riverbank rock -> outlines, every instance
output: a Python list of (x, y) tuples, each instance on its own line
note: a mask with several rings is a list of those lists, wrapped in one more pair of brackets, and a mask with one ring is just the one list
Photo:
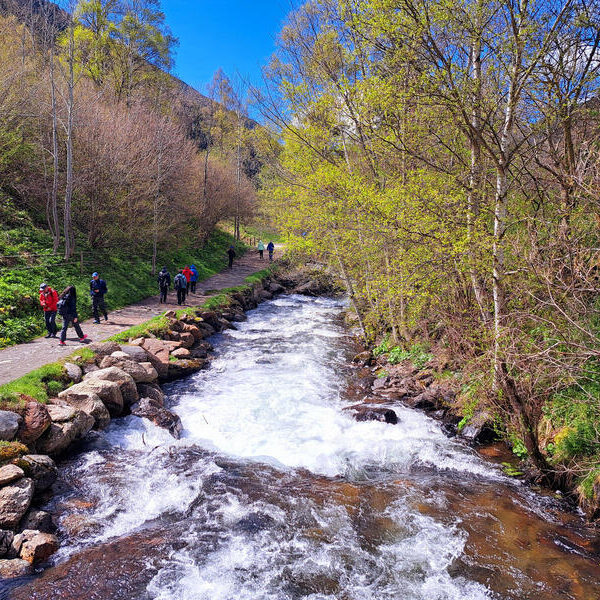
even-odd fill
[(168, 365), (168, 371), (167, 380), (170, 381), (183, 378), (193, 374), (202, 369), (206, 366), (207, 362), (201, 359), (181, 359), (174, 361), (170, 361)]
[(52, 517), (48, 512), (31, 508), (23, 518), (20, 524), (20, 530), (36, 530), (45, 533), (52, 533), (55, 529)]
[(14, 552), (18, 554), (22, 560), (24, 560), (31, 564), (35, 564), (46, 560), (58, 550), (58, 539), (54, 535), (35, 530), (25, 530), (14, 538), (12, 546)]
[(174, 350), (171, 354), (173, 357), (178, 358), (188, 358), (192, 357), (190, 351), (186, 348), (181, 348)]
[(77, 365), (73, 363), (65, 363), (64, 366), (66, 373), (70, 380), (75, 383), (79, 383), (82, 379), (83, 373), (82, 369)]
[(82, 411), (75, 411), (75, 415), (72, 420), (64, 423), (52, 423), (51, 427), (37, 443), (37, 448), (40, 452), (51, 455), (56, 455), (61, 453), (68, 448), (71, 443), (87, 434), (94, 427), (94, 418)]
[(52, 405), (48, 405), (47, 409), (53, 422), (58, 423), (66, 422), (71, 420), (75, 417), (76, 411), (72, 407), (68, 406)]
[(59, 398), (64, 398), (68, 401), (69, 396), (78, 395), (87, 395), (96, 394), (104, 404), (111, 416), (120, 416), (123, 410), (123, 397), (118, 383), (106, 380), (95, 378), (89, 378), (80, 383), (75, 385), (58, 394)]
[(154, 401), (158, 406), (162, 407), (164, 403), (165, 394), (164, 393), (158, 384), (146, 383), (137, 384), (138, 391), (140, 398), (148, 398)]
[(22, 421), (22, 417), (18, 414), (11, 411), (0, 411), (0, 440), (5, 441), (12, 441), (15, 437)]
[(36, 401), (30, 401), (26, 403), (23, 415), (23, 420), (20, 426), (17, 436), (20, 441), (27, 445), (37, 440), (48, 428), (52, 421), (48, 411), (45, 406)]
[(0, 468), (0, 487), (7, 485), (24, 477), (25, 473), (21, 468), (13, 464), (9, 464)]
[(0, 560), (0, 578), (5, 579), (13, 579), (30, 575), (33, 571), (32, 565), (28, 562), (21, 559), (14, 559), (10, 560)]
[(58, 470), (53, 460), (48, 455), (25, 455), (18, 460), (29, 477), (33, 479), (36, 493), (43, 491), (51, 487), (58, 477)]
[(87, 347), (94, 352), (97, 357), (102, 357), (107, 356), (113, 353), (121, 350), (120, 345), (115, 342), (109, 341), (104, 342), (94, 342)]
[(0, 557), (4, 558), (5, 557), (10, 554), (14, 537), (14, 532), (7, 530), (0, 530)]
[(390, 408), (374, 406), (367, 404), (359, 404), (344, 408), (344, 410), (352, 411), (354, 417), (358, 422), (375, 421), (384, 422), (390, 424), (398, 424), (398, 418), (396, 412)]
[(157, 372), (160, 379), (165, 379), (168, 375), (169, 356), (170, 350), (169, 346), (164, 341), (155, 339), (145, 338), (142, 343), (142, 347), (149, 355), (149, 360)]
[[(93, 379), (109, 381), (117, 383), (121, 392), (124, 407), (130, 406), (139, 400), (135, 379), (128, 372), (117, 366), (111, 366), (107, 368), (102, 368), (98, 371), (92, 373), (85, 376), (85, 381)], [(126, 362), (136, 366), (139, 364), (128, 360)]]
[(179, 416), (161, 406), (157, 405), (154, 401), (148, 398), (144, 398), (132, 408), (132, 414), (139, 417), (148, 419), (157, 426), (167, 430), (176, 439), (180, 438), (183, 427)]
[(70, 388), (61, 394), (61, 399), (73, 408), (84, 412), (94, 418), (94, 429), (101, 430), (105, 428), (109, 425), (111, 418), (108, 410), (98, 395), (92, 391), (84, 392), (78, 392)]
[(0, 528), (5, 529), (14, 529), (27, 511), (33, 498), (34, 488), (34, 481), (30, 478), (21, 478), (21, 479), (0, 489)]
[(158, 373), (153, 373), (143, 366), (143, 363), (139, 363), (132, 360), (111, 355), (103, 358), (100, 365), (102, 371), (111, 367), (116, 367), (131, 376), (135, 383), (144, 382), (150, 382), (154, 380), (158, 377)]
[(123, 353), (127, 354), (129, 359), (139, 363), (149, 361), (148, 353), (139, 345), (124, 345), (120, 348)]

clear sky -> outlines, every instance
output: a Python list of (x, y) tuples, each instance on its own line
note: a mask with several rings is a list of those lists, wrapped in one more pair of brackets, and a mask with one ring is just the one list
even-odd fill
[(216, 70), (221, 67), (231, 79), (238, 74), (256, 85), (260, 85), (261, 69), (275, 49), (275, 40), (292, 5), (291, 0), (162, 0), (161, 5), (173, 34), (180, 40), (176, 52), (175, 75), (202, 93), (206, 93), (206, 88)]

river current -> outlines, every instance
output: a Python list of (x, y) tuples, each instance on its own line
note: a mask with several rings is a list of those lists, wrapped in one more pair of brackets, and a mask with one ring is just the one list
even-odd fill
[(564, 511), (555, 499), (535, 494), (464, 445), (445, 436), (436, 422), (416, 411), (397, 407), (399, 423), (357, 422), (347, 413), (348, 340), (339, 318), (343, 305), (338, 301), (290, 296), (271, 301), (250, 312), (248, 321), (214, 338), (216, 357), (210, 369), (167, 387), (169, 407), (180, 415), (185, 430), (178, 442), (150, 423), (132, 416), (114, 421), (106, 432), (95, 434), (80, 454), (62, 464), (58, 493), (47, 508), (60, 515), (61, 548), (52, 565), (39, 576), (4, 589), (0, 597), (19, 599), (260, 600), (509, 600), (600, 599), (600, 544), (597, 531), (584, 525), (579, 516)]

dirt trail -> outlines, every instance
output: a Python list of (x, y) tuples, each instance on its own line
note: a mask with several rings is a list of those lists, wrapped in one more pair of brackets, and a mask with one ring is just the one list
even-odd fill
[[(77, 339), (74, 329), (68, 328), (66, 346), (58, 346), (58, 339), (38, 338), (30, 342), (10, 347), (0, 351), (0, 385), (14, 380), (35, 369), (69, 355), (82, 345)], [(158, 295), (109, 313), (109, 320), (98, 325), (93, 323), (91, 319), (81, 323), (83, 331), (89, 336), (85, 343), (104, 340), (131, 327), (142, 323), (170, 309), (178, 309), (175, 292), (169, 292), (169, 304), (160, 304)], [(240, 259), (235, 262), (233, 268), (226, 270), (198, 283), (196, 294), (191, 294), (184, 306), (200, 305), (207, 299), (206, 292), (228, 288), (243, 284), (246, 277), (268, 266), (268, 258), (260, 260), (257, 251), (249, 251)], [(39, 318), (43, 321), (41, 310)], [(107, 281), (109, 289), (111, 281)]]

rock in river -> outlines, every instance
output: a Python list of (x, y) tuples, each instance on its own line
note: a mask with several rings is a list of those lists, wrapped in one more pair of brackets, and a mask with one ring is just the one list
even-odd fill
[(32, 500), (34, 491), (34, 483), (32, 479), (28, 478), (23, 478), (18, 481), (11, 484), (0, 489), (0, 528), (4, 528), (11, 529), (16, 527), (28, 509)]

